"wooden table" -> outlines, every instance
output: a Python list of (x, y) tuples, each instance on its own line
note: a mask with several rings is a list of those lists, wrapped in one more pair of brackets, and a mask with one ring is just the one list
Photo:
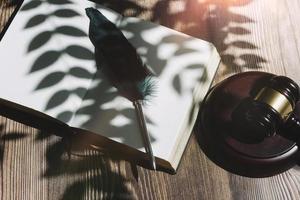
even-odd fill
[[(5, 118), (0, 117), (1, 143), (1, 152), (0, 193), (3, 200), (28, 199), (32, 200), (57, 199), (198, 199), (280, 199), (300, 199), (300, 175), (299, 168), (295, 167), (287, 172), (273, 177), (260, 179), (247, 178), (228, 173), (210, 161), (202, 152), (194, 135), (192, 135), (176, 175), (171, 175), (160, 172), (153, 172), (130, 164), (124, 161), (113, 160), (96, 155), (94, 151), (88, 152), (86, 157), (71, 157), (70, 161), (66, 162), (66, 155), (62, 155), (61, 143), (58, 137), (54, 136), (36, 139), (40, 131)], [(222, 56), (222, 63), (217, 74), (216, 82), (241, 71), (257, 70), (266, 71), (290, 76), (300, 84), (300, 2), (296, 0), (153, 0), (102, 0), (108, 6), (126, 15), (136, 16), (157, 22), (197, 37), (207, 39), (214, 43)], [(3, 27), (15, 6), (8, 7), (5, 0), (0, 1), (0, 26)]]

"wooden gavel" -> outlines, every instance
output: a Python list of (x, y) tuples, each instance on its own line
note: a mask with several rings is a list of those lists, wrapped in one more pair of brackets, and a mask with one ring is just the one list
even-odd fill
[[(232, 136), (242, 142), (253, 143), (261, 141), (267, 137), (271, 137), (279, 133), (281, 129), (288, 130), (284, 132), (289, 132), (289, 136), (293, 135), (296, 139), (298, 134), (300, 138), (300, 122), (297, 116), (293, 113), (296, 104), (299, 100), (300, 91), (298, 86), (294, 81), (287, 77), (283, 76), (275, 76), (270, 78), (270, 80), (266, 82), (266, 85), (259, 90), (254, 98), (249, 97), (241, 101), (241, 103), (233, 110), (232, 116), (234, 127), (232, 134)], [(243, 132), (243, 135), (238, 133)]]
[(212, 88), (203, 101), (201, 108), (199, 119), (199, 132), (198, 137), (200, 146), (206, 155), (219, 166), (229, 171), (240, 175), (252, 177), (262, 177), (271, 176), (283, 172), (288, 169), (299, 163), (300, 157), (299, 144), (300, 146), (300, 121), (298, 119), (300, 108), (300, 95), (299, 86), (290, 78), (263, 72), (245, 72), (230, 77), (219, 83)]

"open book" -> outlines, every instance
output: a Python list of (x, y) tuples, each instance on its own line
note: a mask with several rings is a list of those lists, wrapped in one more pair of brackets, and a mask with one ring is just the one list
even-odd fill
[[(0, 73), (0, 97), (6, 104), (10, 102), (26, 107), (30, 112), (43, 113), (51, 118), (73, 127), (101, 135), (140, 151), (144, 153), (144, 147), (133, 106), (128, 100), (118, 95), (116, 91), (102, 76), (101, 72), (97, 71), (94, 58), (94, 48), (88, 37), (88, 30), (89, 20), (85, 13), (85, 7), (95, 6), (93, 2), (69, 0), (53, 0), (49, 1), (37, 0), (25, 0), (0, 43), (0, 58), (1, 62)], [(126, 18), (108, 9), (97, 6), (105, 16), (117, 25), (136, 48), (146, 64), (153, 70), (157, 77), (157, 86), (155, 95), (148, 104), (143, 107), (152, 141), (153, 152), (158, 160), (158, 164), (175, 171), (185, 148), (197, 116), (200, 104), (208, 90), (218, 66), (220, 59), (215, 47), (211, 44), (205, 41), (191, 37), (162, 26), (135, 18)]]

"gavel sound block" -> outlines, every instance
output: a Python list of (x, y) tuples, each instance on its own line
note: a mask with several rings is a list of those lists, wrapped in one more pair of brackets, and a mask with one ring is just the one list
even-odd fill
[[(286, 124), (285, 112), (290, 110), (292, 105), (293, 111), (293, 116), (297, 117), (300, 113), (300, 103), (297, 103), (298, 98), (290, 97), (291, 104), (280, 111), (278, 120), (272, 117), (269, 119), (269, 114), (265, 115), (272, 123), (263, 126), (267, 131), (250, 128), (244, 123), (242, 119), (246, 113), (244, 108), (240, 109), (246, 102), (254, 99), (268, 102), (267, 96), (271, 96), (272, 90), (264, 91), (264, 88), (270, 84), (270, 80), (274, 79), (275, 75), (263, 72), (247, 72), (235, 75), (221, 82), (211, 89), (204, 100), (200, 111), (198, 133), (200, 146), (206, 155), (219, 166), (231, 172), (241, 175), (251, 177), (265, 177), (274, 175), (285, 171), (297, 164), (299, 160), (298, 143), (300, 137), (295, 130), (291, 130), (294, 125)], [(286, 100), (281, 94), (276, 94), (278, 99)], [(261, 96), (262, 91), (267, 97)], [(294, 118), (291, 117), (289, 121), (293, 122)], [(257, 117), (254, 115), (254, 122)]]

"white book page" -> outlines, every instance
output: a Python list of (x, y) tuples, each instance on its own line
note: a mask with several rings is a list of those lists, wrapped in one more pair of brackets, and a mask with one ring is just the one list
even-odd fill
[[(143, 151), (144, 147), (132, 105), (129, 101), (118, 95), (115, 89), (111, 87), (109, 83), (103, 79), (101, 72), (97, 72), (93, 56), (94, 48), (87, 36), (89, 21), (85, 14), (85, 8), (95, 4), (84, 1), (69, 0), (64, 5), (64, 0), (60, 0), (60, 4), (50, 3), (58, 0), (47, 1), (25, 0), (21, 10), (17, 15), (0, 43), (0, 58), (2, 65), (0, 69), (0, 97), (50, 115), (72, 126), (89, 130)], [(201, 84), (202, 91), (204, 96), (214, 75), (217, 65), (209, 65), (211, 57), (215, 49), (210, 43), (188, 36), (158, 25), (133, 18), (123, 18), (119, 15), (104, 8), (100, 10), (122, 30), (131, 43), (135, 46), (147, 65), (153, 70), (157, 77), (157, 88), (154, 95), (144, 108), (147, 124), (152, 140), (153, 149), (155, 156), (168, 160), (176, 147), (181, 135), (184, 131), (185, 122), (193, 103), (193, 92), (197, 85)]]

